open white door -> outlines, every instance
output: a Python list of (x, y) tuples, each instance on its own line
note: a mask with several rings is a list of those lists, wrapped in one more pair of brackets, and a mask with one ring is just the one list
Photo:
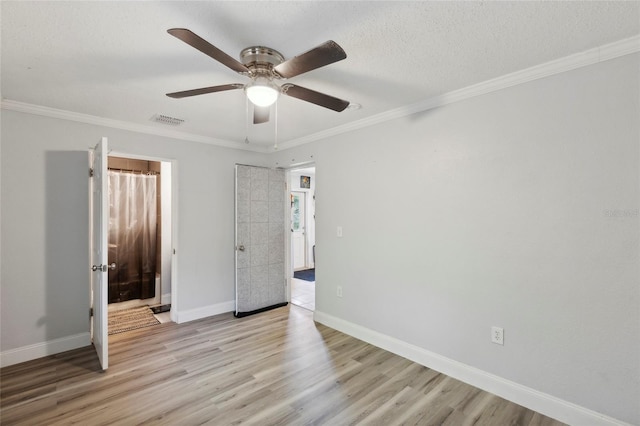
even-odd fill
[(305, 269), (307, 265), (306, 258), (306, 254), (307, 250), (306, 245), (306, 211), (305, 213), (306, 200), (304, 192), (291, 192), (291, 239), (293, 258), (293, 269), (298, 270)]
[(108, 153), (107, 138), (103, 137), (90, 154), (92, 177), (90, 181), (90, 225), (91, 275), (91, 306), (93, 314), (91, 318), (91, 330), (92, 340), (103, 370), (108, 368), (108, 326), (107, 311), (108, 289), (107, 275), (108, 267), (108, 199), (107, 158)]

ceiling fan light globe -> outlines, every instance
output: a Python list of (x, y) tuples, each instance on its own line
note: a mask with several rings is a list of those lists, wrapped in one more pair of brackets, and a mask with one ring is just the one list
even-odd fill
[(249, 100), (256, 106), (265, 107), (269, 106), (276, 102), (280, 92), (278, 87), (274, 84), (268, 81), (265, 82), (256, 80), (247, 85), (245, 89), (245, 92)]

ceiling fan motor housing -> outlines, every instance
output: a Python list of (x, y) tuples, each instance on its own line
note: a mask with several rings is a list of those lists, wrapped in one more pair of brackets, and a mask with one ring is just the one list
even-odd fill
[(260, 76), (267, 76), (273, 78), (282, 78), (278, 74), (273, 71), (273, 68), (283, 62), (284, 62), (284, 56), (279, 52), (274, 49), (262, 46), (252, 46), (242, 50), (240, 54), (240, 59), (243, 65), (244, 65), (248, 68), (250, 73), (249, 77), (254, 78)]

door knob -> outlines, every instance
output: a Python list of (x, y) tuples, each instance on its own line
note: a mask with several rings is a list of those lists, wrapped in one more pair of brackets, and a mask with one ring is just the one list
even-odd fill
[(240, 245), (236, 248), (240, 251), (245, 251), (245, 249), (244, 245)]
[(109, 269), (111, 270), (115, 270), (116, 268), (116, 264), (115, 262), (108, 265), (92, 265), (91, 270), (94, 271), (98, 271), (105, 272)]

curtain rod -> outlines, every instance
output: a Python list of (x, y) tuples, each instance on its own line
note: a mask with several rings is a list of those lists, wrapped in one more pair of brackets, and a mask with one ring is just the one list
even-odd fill
[(129, 169), (125, 169), (119, 168), (108, 167), (108, 170), (112, 171), (121, 172), (127, 172), (137, 174), (155, 175), (159, 175), (161, 173), (154, 171), (150, 171), (152, 170), (146, 171)]

